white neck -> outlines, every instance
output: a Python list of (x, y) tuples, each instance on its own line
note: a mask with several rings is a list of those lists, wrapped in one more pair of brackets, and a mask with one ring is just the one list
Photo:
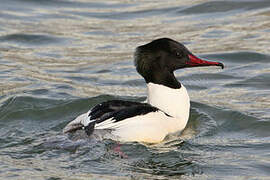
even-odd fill
[(158, 108), (166, 113), (171, 116), (181, 119), (181, 121), (188, 121), (190, 108), (190, 100), (186, 89), (182, 84), (180, 89), (175, 89), (167, 87), (166, 86), (152, 83), (148, 83), (147, 86), (148, 93), (147, 102), (153, 106), (157, 107)]

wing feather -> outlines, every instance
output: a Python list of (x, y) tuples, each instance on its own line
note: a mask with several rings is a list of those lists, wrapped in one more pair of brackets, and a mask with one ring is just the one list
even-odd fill
[[(133, 101), (113, 100), (112, 100), (111, 101), (107, 101), (99, 104), (95, 106), (89, 111), (79, 116), (74, 120), (69, 123), (64, 129), (63, 131), (64, 133), (73, 132), (79, 129), (83, 129), (83, 128), (88, 126), (94, 128), (96, 124), (98, 124), (110, 119), (117, 117), (116, 119), (121, 119), (120, 116), (119, 112), (124, 109), (139, 106), (146, 103), (133, 102)], [(112, 123), (109, 121), (107, 121), (107, 123)], [(88, 127), (88, 131), (91, 132), (89, 129)]]

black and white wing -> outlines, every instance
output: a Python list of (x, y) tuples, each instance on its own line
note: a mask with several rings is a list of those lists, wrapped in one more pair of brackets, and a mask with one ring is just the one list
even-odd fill
[(63, 131), (64, 133), (73, 132), (79, 129), (85, 129), (85, 130), (88, 135), (92, 134), (93, 131), (95, 127), (100, 129), (107, 128), (113, 128), (113, 123), (115, 123), (129, 118), (138, 115), (142, 115), (151, 112), (159, 111), (158, 110), (157, 108), (145, 103), (134, 102), (130, 101), (116, 100), (110, 100), (112, 101), (107, 101), (99, 104), (95, 106), (89, 111), (79, 116), (74, 120), (69, 123), (64, 129)]

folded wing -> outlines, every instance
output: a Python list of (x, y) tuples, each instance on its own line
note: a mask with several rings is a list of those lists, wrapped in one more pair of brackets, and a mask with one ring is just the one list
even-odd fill
[(112, 101), (107, 101), (99, 104), (95, 106), (89, 111), (79, 116), (74, 120), (69, 123), (64, 129), (63, 132), (66, 133), (73, 132), (80, 129), (85, 129), (86, 133), (89, 135), (92, 133), (95, 127), (99, 129), (109, 128), (113, 128), (114, 124), (115, 123), (129, 118), (137, 115), (141, 115), (146, 114), (150, 112), (154, 112), (159, 110), (157, 108), (145, 103), (142, 103), (130, 101), (114, 100), (110, 100)]

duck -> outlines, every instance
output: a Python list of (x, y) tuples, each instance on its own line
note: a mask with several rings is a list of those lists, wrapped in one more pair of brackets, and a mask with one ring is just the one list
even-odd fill
[(147, 98), (145, 102), (139, 102), (120, 100), (111, 100), (99, 103), (93, 107), (87, 112), (79, 116), (67, 124), (63, 131), (65, 133), (73, 133), (79, 130), (83, 130), (87, 136), (91, 137), (95, 131), (104, 130), (112, 135), (111, 139), (123, 142), (134, 142), (157, 143), (161, 142), (170, 134), (181, 132), (185, 129), (189, 118), (190, 110), (190, 99), (187, 90), (183, 84), (178, 81), (174, 74), (175, 71), (180, 69), (205, 66), (218, 66), (224, 68), (223, 63), (204, 60), (194, 55), (181, 43), (169, 38), (159, 38), (148, 43), (137, 47), (134, 54), (134, 64), (138, 73), (143, 77), (147, 86)]

